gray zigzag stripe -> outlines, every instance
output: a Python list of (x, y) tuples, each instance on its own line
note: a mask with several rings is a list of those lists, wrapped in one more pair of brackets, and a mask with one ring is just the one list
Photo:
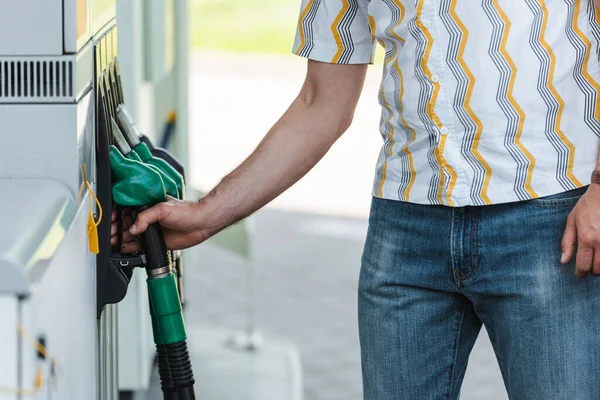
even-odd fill
[(540, 72), (538, 76), (537, 88), (548, 109), (546, 120), (545, 134), (557, 152), (558, 156), (558, 163), (556, 173), (556, 178), (565, 190), (575, 189), (577, 187), (567, 176), (570, 151), (567, 145), (562, 141), (557, 132), (561, 128), (556, 126), (556, 121), (560, 106), (558, 99), (552, 93), (547, 85), (549, 77), (551, 60), (548, 53), (541, 44), (539, 40), (543, 21), (543, 9), (537, 0), (525, 0), (534, 15), (534, 23), (529, 42), (533, 50), (540, 62)]
[(509, 82), (512, 72), (508, 63), (500, 53), (500, 45), (503, 33), (506, 26), (490, 2), (484, 1), (483, 6), (485, 12), (493, 25), (493, 32), (488, 53), (501, 74), (496, 99), (500, 107), (504, 113), (508, 121), (507, 133), (505, 137), (505, 146), (517, 164), (517, 171), (514, 185), (514, 189), (519, 199), (524, 200), (530, 197), (525, 188), (527, 171), (529, 166), (529, 160), (518, 147), (515, 142), (520, 118), (516, 110), (509, 102), (507, 96)]
[[(585, 43), (577, 35), (571, 26), (567, 25), (564, 29), (569, 40), (575, 49), (577, 54), (577, 59), (573, 76), (577, 84), (585, 96), (584, 119), (586, 123), (595, 134), (600, 136), (600, 121), (595, 120), (595, 108), (597, 105), (597, 100), (598, 94), (591, 84), (586, 80), (583, 74), (583, 65), (587, 49)], [(569, 20), (574, 21), (574, 14), (575, 2), (572, 0), (565, 0), (565, 2), (569, 8)]]
[(465, 136), (461, 145), (461, 153), (473, 170), (474, 174), (470, 195), (472, 201), (477, 205), (485, 205), (481, 192), (485, 181), (486, 171), (484, 167), (476, 157), (472, 151), (474, 141), (477, 130), (477, 126), (475, 122), (470, 116), (464, 106), (467, 92), (470, 81), (467, 75), (458, 62), (458, 52), (463, 35), (458, 26), (449, 13), (452, 0), (442, 0), (440, 15), (443, 22), (446, 27), (450, 37), (446, 61), (455, 77), (458, 83), (454, 98), (453, 107), (458, 117), (465, 129)]

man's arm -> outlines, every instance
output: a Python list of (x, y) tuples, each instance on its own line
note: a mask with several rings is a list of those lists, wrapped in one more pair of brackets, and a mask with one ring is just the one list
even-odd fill
[[(572, 259), (576, 252), (576, 276), (583, 278), (591, 274), (596, 276), (600, 276), (600, 184), (592, 182), (585, 194), (584, 194), (568, 217), (567, 223), (562, 242), (562, 252), (561, 263), (567, 263)], [(600, 148), (595, 169), (600, 171)]]
[[(186, 248), (199, 243), (223, 229), (250, 215), (268, 203), (295, 183), (314, 167), (334, 143), (349, 127), (363, 86), (367, 65), (343, 65), (323, 63), (309, 60), (306, 79), (298, 96), (280, 119), (267, 134), (255, 150), (243, 163), (227, 176), (207, 195), (197, 202), (187, 202), (171, 199), (140, 214), (130, 230), (132, 235), (139, 235), (151, 223), (160, 222), (163, 228), (168, 247), (172, 249)], [(127, 252), (137, 250), (137, 244), (131, 240), (125, 244), (123, 250)]]

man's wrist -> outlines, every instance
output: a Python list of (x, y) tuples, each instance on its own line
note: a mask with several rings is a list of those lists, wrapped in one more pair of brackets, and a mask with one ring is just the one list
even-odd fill
[(209, 231), (211, 235), (216, 233), (226, 228), (234, 222), (235, 216), (232, 215), (232, 211), (227, 203), (222, 200), (227, 199), (223, 195), (218, 185), (217, 187), (197, 201), (198, 207), (201, 210), (202, 220), (201, 224), (202, 228)]
[(600, 169), (596, 169), (592, 172), (591, 179), (591, 184), (595, 184), (600, 185)]

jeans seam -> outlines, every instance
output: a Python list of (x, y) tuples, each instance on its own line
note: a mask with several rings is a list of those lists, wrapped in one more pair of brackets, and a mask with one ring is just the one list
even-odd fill
[(451, 264), (452, 274), (457, 292), (460, 292), (463, 281), (462, 271), (457, 267), (457, 263), (455, 262), (454, 245), (455, 244), (454, 235), (456, 220), (456, 211), (454, 208), (452, 211), (451, 238), (450, 239)]
[(473, 279), (476, 275), (479, 269), (479, 254), (478, 250), (479, 220), (479, 216), (478, 211), (474, 211), (473, 220), (471, 231), (470, 233), (471, 255), (469, 262), (472, 263), (472, 270), (470, 270), (468, 275), (463, 282), (468, 282)]
[(451, 229), (450, 246), (451, 264), (451, 268), (453, 277), (455, 277), (455, 269), (454, 248), (454, 237), (455, 217), (455, 211), (454, 208), (451, 212), (452, 217), (451, 224)]
[(458, 352), (460, 337), (466, 309), (466, 305), (463, 304), (462, 310), (459, 318), (458, 323), (457, 329), (454, 342), (454, 346), (453, 353), (454, 351), (453, 361), (450, 369), (449, 390), (447, 398), (448, 400), (452, 400), (452, 395), (454, 388), (454, 383), (455, 379), (454, 379), (457, 360), (458, 358)]
[(551, 208), (553, 207), (568, 206), (573, 205), (577, 203), (581, 197), (576, 197), (572, 198), (561, 199), (549, 200), (544, 200), (538, 199), (526, 200), (526, 202), (535, 206), (540, 207), (547, 207)]

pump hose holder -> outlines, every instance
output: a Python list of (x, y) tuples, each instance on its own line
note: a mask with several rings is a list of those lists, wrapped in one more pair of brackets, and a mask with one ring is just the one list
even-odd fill
[[(193, 371), (187, 346), (187, 339), (177, 281), (169, 252), (166, 247), (160, 224), (151, 225), (141, 238), (143, 252), (138, 254), (119, 254), (111, 252), (110, 238), (111, 224), (110, 218), (105, 218), (99, 226), (99, 242), (100, 252), (97, 256), (97, 315), (99, 319), (105, 304), (116, 304), (123, 299), (134, 267), (145, 267), (148, 276), (147, 283), (153, 334), (157, 350), (158, 367), (164, 400), (195, 400)], [(97, 178), (97, 190), (100, 203), (131, 209), (133, 218), (141, 210), (166, 199), (165, 189), (160, 174), (141, 162), (126, 159), (114, 146), (115, 137), (111, 123), (116, 117), (117, 106), (123, 103), (117, 60), (113, 61), (104, 71), (97, 70), (98, 85), (96, 114), (97, 132), (96, 138)], [(119, 227), (119, 235), (123, 228), (122, 223)]]

